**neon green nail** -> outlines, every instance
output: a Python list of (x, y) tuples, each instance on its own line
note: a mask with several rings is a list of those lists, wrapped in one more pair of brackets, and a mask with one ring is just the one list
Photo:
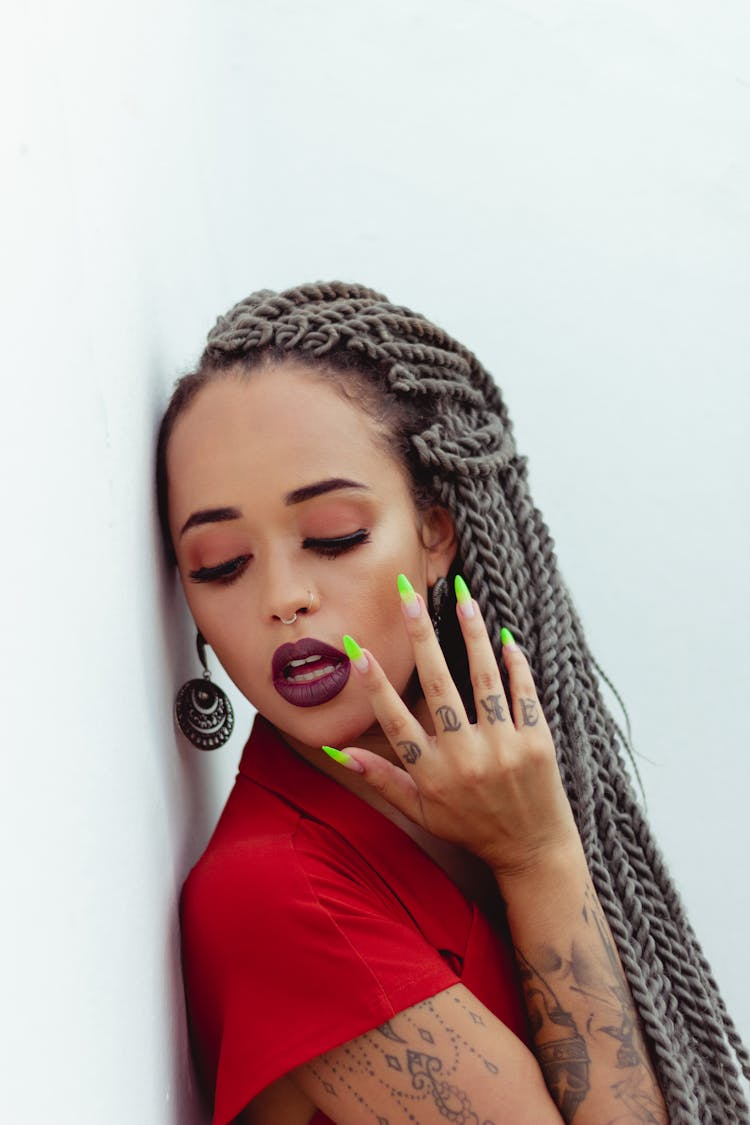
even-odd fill
[(342, 639), (346, 653), (350, 660), (355, 661), (361, 659), (363, 656), (362, 650), (354, 638), (350, 635), (344, 635)]
[(412, 585), (407, 577), (403, 574), (399, 574), (397, 578), (397, 584), (400, 596), (405, 603), (413, 602), (416, 598), (416, 594)]
[(420, 613), (420, 605), (415, 591), (412, 585), (408, 579), (404, 574), (399, 574), (397, 580), (398, 590), (406, 613), (409, 617), (416, 618)]
[(366, 672), (369, 666), (367, 659), (359, 645), (353, 637), (349, 635), (344, 635), (342, 639), (346, 654), (351, 662), (358, 671), (362, 672)]
[(466, 619), (474, 618), (475, 613), (475, 607), (468, 587), (461, 575), (455, 575), (454, 585), (459, 613)]
[(330, 758), (349, 769), (360, 773), (364, 772), (362, 765), (348, 754), (331, 746), (323, 745), (322, 748)]
[(461, 575), (456, 575), (455, 577), (454, 584), (456, 596), (458, 603), (461, 604), (471, 601), (471, 595), (467, 585)]
[(518, 647), (512, 633), (507, 628), (503, 627), (501, 630), (501, 642), (504, 647), (516, 648)]

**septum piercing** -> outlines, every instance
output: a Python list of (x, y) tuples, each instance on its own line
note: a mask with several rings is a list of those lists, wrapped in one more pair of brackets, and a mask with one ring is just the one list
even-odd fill
[[(290, 625), (296, 622), (298, 615), (296, 611), (291, 618), (287, 619), (280, 615), (280, 621), (286, 625)], [(309, 602), (305, 610), (306, 613), (312, 608), (314, 596), (312, 591), (309, 591)]]

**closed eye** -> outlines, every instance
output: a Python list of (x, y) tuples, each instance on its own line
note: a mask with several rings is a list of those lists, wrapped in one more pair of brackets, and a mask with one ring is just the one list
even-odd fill
[(370, 540), (370, 532), (365, 529), (360, 529), (350, 535), (332, 538), (306, 538), (302, 545), (304, 549), (310, 549), (324, 557), (334, 558)]
[(246, 564), (252, 556), (244, 555), (212, 567), (202, 567), (188, 573), (191, 581), (199, 583), (216, 581), (226, 585), (230, 583), (240, 575)]
[[(303, 549), (309, 549), (326, 558), (334, 558), (370, 540), (370, 532), (364, 528), (345, 536), (329, 538), (317, 538), (309, 537), (303, 540)], [(190, 580), (197, 583), (217, 582), (223, 585), (228, 585), (242, 574), (246, 565), (253, 556), (243, 555), (212, 567), (201, 567), (188, 573)]]

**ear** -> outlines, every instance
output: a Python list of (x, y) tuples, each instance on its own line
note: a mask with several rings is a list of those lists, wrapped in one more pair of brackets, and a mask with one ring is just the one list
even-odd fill
[(426, 552), (427, 584), (431, 587), (439, 577), (446, 577), (457, 551), (457, 540), (453, 518), (446, 508), (435, 506), (423, 513), (421, 530), (422, 542)]

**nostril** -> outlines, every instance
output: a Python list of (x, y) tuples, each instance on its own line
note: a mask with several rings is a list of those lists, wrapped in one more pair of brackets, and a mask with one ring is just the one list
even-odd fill
[(314, 605), (315, 597), (314, 593), (309, 590), (307, 592), (309, 596), (306, 604), (298, 606), (290, 619), (286, 619), (282, 614), (276, 614), (284, 623), (289, 624), (300, 615), (305, 615), (312, 611)]

